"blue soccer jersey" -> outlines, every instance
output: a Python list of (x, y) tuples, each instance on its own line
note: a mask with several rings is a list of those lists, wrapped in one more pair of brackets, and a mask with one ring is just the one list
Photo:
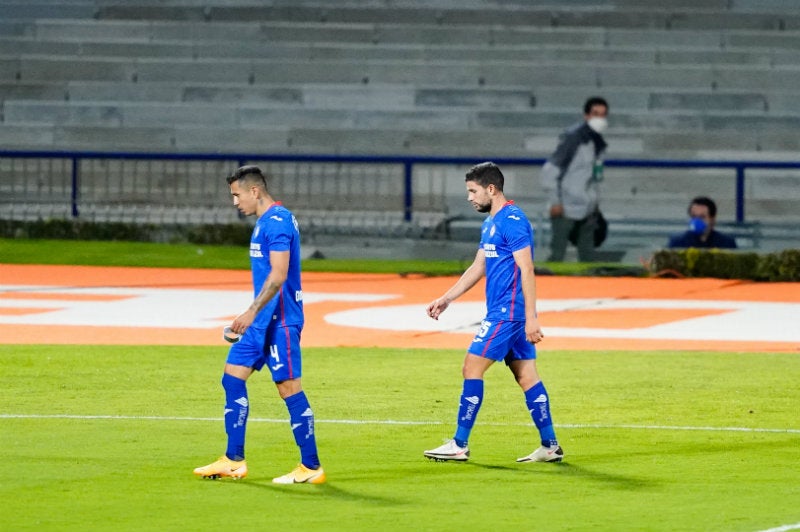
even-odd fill
[(281, 289), (257, 315), (252, 326), (266, 329), (274, 320), (279, 325), (303, 325), (304, 320), (301, 283), (300, 238), (298, 224), (293, 214), (278, 202), (272, 205), (257, 221), (251, 236), (250, 255), (253, 278), (254, 297), (259, 294), (271, 270), (269, 255), (270, 251), (289, 251), (290, 259), (287, 278)]
[(486, 267), (486, 288), (487, 320), (494, 321), (506, 320), (513, 321), (525, 321), (525, 304), (522, 290), (521, 273), (514, 260), (513, 252), (529, 247), (533, 259), (534, 241), (533, 230), (524, 212), (509, 200), (495, 216), (490, 216), (483, 222), (480, 246), (484, 251)]

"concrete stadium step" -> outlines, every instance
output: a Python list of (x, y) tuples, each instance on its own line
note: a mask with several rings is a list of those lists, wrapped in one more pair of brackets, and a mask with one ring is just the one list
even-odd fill
[[(498, 129), (562, 128), (580, 119), (580, 112), (529, 108), (525, 109), (494, 110), (452, 105), (439, 108), (434, 106), (391, 109), (367, 106), (361, 109), (324, 107), (316, 108), (281, 103), (277, 105), (242, 104), (232, 107), (229, 103), (169, 102), (62, 101), (22, 100), (5, 100), (4, 116), (8, 123), (47, 123), (72, 125), (129, 126), (147, 126), (166, 123), (181, 125), (201, 125), (215, 127), (256, 127), (260, 124), (280, 124), (285, 127), (301, 127), (308, 124), (341, 129), (360, 128), (384, 128), (424, 130)], [(800, 127), (800, 114), (771, 116), (758, 109), (754, 111), (740, 110), (735, 115), (723, 107), (718, 110), (706, 109), (702, 114), (680, 110), (643, 113), (619, 111), (614, 114), (615, 127), (625, 131), (668, 131), (678, 129), (700, 132), (719, 131), (763, 131), (792, 133)], [(468, 98), (473, 94), (466, 92), (464, 97)]]
[[(322, 43), (326, 49), (336, 44), (387, 45), (406, 46), (410, 43), (425, 50), (452, 49), (461, 46), (473, 48), (515, 46), (567, 49), (561, 53), (568, 54), (573, 47), (586, 47), (590, 53), (622, 54), (635, 51), (646, 52), (666, 50), (663, 56), (668, 61), (680, 62), (680, 54), (670, 54), (668, 50), (720, 51), (717, 57), (708, 56), (707, 60), (730, 62), (737, 60), (736, 54), (747, 51), (760, 52), (753, 61), (764, 62), (764, 52), (800, 49), (800, 36), (796, 32), (735, 30), (725, 29), (718, 31), (592, 28), (538, 28), (534, 27), (502, 28), (489, 26), (459, 27), (386, 23), (378, 25), (362, 24), (326, 24), (265, 21), (258, 23), (210, 23), (201, 25), (173, 22), (62, 20), (40, 20), (33, 23), (13, 26), (1, 31), (0, 35), (35, 35), (37, 39), (61, 42), (113, 42), (146, 45), (163, 41), (172, 42), (196, 43), (201, 51), (204, 42), (214, 43), (218, 40), (222, 51), (235, 49), (229, 38), (233, 34), (246, 38), (242, 50), (263, 53), (265, 43), (296, 43), (299, 47)], [(790, 61), (786, 55), (782, 61)]]
[[(657, 5), (661, 9), (672, 9), (677, 10), (708, 9), (740, 11), (744, 10), (757, 11), (762, 8), (766, 11), (779, 8), (789, 12), (800, 10), (794, 0), (709, 0), (664, 0)], [(405, 7), (424, 6), (428, 8), (447, 9), (479, 8), (486, 7), (486, 2), (482, 0), (391, 0), (345, 0), (337, 3), (341, 5), (364, 7), (384, 7), (389, 4)], [(537, 2), (537, 6), (552, 8), (610, 8), (623, 9), (652, 7), (652, 0), (546, 0), (541, 2)], [(169, 6), (205, 6), (210, 5), (224, 7), (253, 6), (251, 0), (177, 0), (163, 0), (158, 4)], [(330, 4), (320, 0), (271, 0), (270, 5), (277, 8), (298, 7), (329, 7)], [(521, 0), (504, 0), (494, 2), (492, 9), (501, 7), (514, 8), (528, 4)], [(99, 6), (125, 5), (124, 0), (92, 0)], [(37, 0), (54, 2), (58, 0)]]
[[(14, 123), (0, 128), (0, 141), (17, 148), (58, 148), (66, 145), (74, 149), (113, 151), (124, 150), (241, 152), (251, 152), (371, 154), (447, 155), (473, 157), (481, 160), (493, 157), (546, 156), (554, 149), (557, 136), (564, 127), (519, 129), (443, 130), (396, 129), (392, 126), (380, 128), (354, 127), (343, 129), (311, 124), (296, 126), (257, 122), (250, 126), (222, 127), (166, 124), (135, 127)], [(792, 160), (800, 148), (800, 139), (794, 136), (771, 131), (756, 132), (731, 130), (715, 133), (696, 131), (646, 131), (635, 134), (619, 132), (607, 136), (611, 149), (609, 157), (700, 159), (730, 159), (753, 158), (767, 153), (774, 160)]]
[(126, 126), (150, 126), (158, 124), (202, 125), (216, 127), (256, 126), (269, 123), (280, 124), (286, 127), (314, 124), (345, 129), (352, 127), (376, 127), (389, 126), (419, 129), (459, 129), (468, 127), (473, 115), (470, 111), (455, 112), (451, 109), (441, 111), (427, 110), (400, 110), (395, 112), (378, 110), (353, 111), (347, 110), (289, 108), (268, 108), (252, 106), (231, 109), (229, 105), (172, 103), (162, 104), (147, 102), (52, 102), (14, 100), (5, 102), (5, 119), (10, 123), (49, 123), (69, 125)]
[(238, 42), (205, 40), (151, 40), (147, 42), (124, 42), (84, 37), (66, 42), (49, 38), (15, 37), (0, 37), (0, 54), (57, 55), (115, 57), (211, 58), (219, 57), (283, 58), (317, 60), (350, 60), (357, 62), (368, 60), (463, 60), (466, 56), (475, 61), (518, 61), (524, 57), (535, 57), (536, 61), (547, 62), (619, 63), (649, 65), (748, 65), (779, 66), (800, 64), (800, 59), (794, 51), (777, 51), (771, 48), (756, 48), (720, 49), (717, 42), (706, 43), (700, 48), (673, 45), (653, 46), (651, 34), (647, 34), (639, 44), (557, 44), (546, 42), (538, 43), (525, 39), (509, 44), (496, 43), (475, 45), (379, 43), (322, 43), (256, 41)]
[(666, 110), (675, 109), (690, 110), (698, 112), (713, 111), (737, 112), (744, 111), (767, 111), (769, 107), (767, 96), (760, 94), (724, 94), (707, 92), (709, 93), (678, 93), (650, 94), (648, 108), (655, 110)]
[(127, 102), (149, 102), (153, 103), (180, 102), (185, 100), (185, 94), (188, 89), (186, 85), (179, 83), (167, 82), (136, 83), (128, 81), (68, 81), (65, 88), (68, 95), (67, 99), (74, 103), (84, 101), (102, 101), (118, 103)]
[(764, 12), (769, 12), (773, 11), (786, 13), (797, 12), (800, 8), (797, 2), (793, 0), (734, 0), (731, 4), (731, 9), (743, 12), (757, 11)]
[[(733, 9), (729, 0), (663, 0), (658, 3), (658, 9), (679, 11), (684, 10), (714, 10), (721, 11)], [(620, 9), (640, 8), (653, 7), (652, 0), (614, 0), (610, 2), (615, 8)]]
[(56, 18), (75, 19), (94, 19), (99, 13), (93, 0), (70, 0), (57, 2), (51, 1), (31, 0), (26, 2), (20, 1), (7, 1), (0, 3), (0, 19), (6, 20), (10, 19), (27, 20), (45, 18), (52, 19)]
[[(201, 25), (167, 21), (55, 20), (37, 20), (5, 35), (35, 35), (37, 39), (61, 41), (149, 42), (158, 41), (187, 41), (199, 43), (210, 41), (230, 42), (230, 35), (235, 34), (255, 42), (344, 43), (444, 46), (501, 46), (506, 45), (625, 47), (652, 50), (664, 47), (713, 49), (728, 48), (749, 48), (761, 41), (757, 48), (768, 46), (795, 48), (798, 37), (794, 33), (722, 29), (718, 31), (671, 30), (648, 29), (578, 28), (498, 27), (479, 25), (465, 27), (416, 24), (412, 25), (389, 22), (378, 24), (350, 24), (282, 22), (267, 19), (259, 22), (215, 22)], [(764, 37), (773, 39), (769, 45), (763, 43)]]
[(175, 151), (176, 144), (174, 128), (167, 125), (160, 127), (99, 127), (82, 125), (74, 126), (52, 126), (53, 148), (60, 148), (66, 146), (76, 150), (95, 150), (106, 151), (139, 150), (158, 152), (169, 151)]
[[(703, 154), (717, 154), (716, 158), (738, 158), (749, 152), (758, 153), (762, 152), (787, 153), (793, 150), (800, 150), (800, 141), (794, 136), (789, 136), (784, 132), (779, 132), (770, 130), (762, 131), (757, 131), (731, 129), (712, 132), (689, 131), (680, 128), (672, 131), (652, 131), (642, 134), (642, 144), (644, 153), (663, 154), (681, 152), (690, 158)], [(723, 157), (723, 152), (728, 153)]]
[(306, 61), (299, 64), (292, 60), (153, 58), (129, 59), (86, 57), (77, 62), (71, 57), (47, 55), (18, 58), (11, 56), (0, 57), (0, 79), (13, 79), (25, 81), (68, 81), (72, 80), (222, 82), (250, 84), (285, 82), (290, 83), (423, 83), (437, 85), (463, 85), (476, 87), (496, 85), (576, 85), (586, 87), (624, 86), (633, 87), (660, 87), (708, 89), (751, 89), (787, 91), (797, 88), (797, 69), (791, 66), (771, 67), (752, 65), (723, 68), (719, 66), (709, 68), (705, 65), (629, 65), (602, 63), (588, 67), (583, 63), (543, 62), (533, 59), (522, 61), (491, 63), (475, 61), (365, 61), (360, 63), (349, 61)]
[[(532, 89), (517, 86), (468, 89), (451, 86), (420, 86), (389, 84), (275, 84), (254, 86), (227, 82), (213, 83), (98, 81), (43, 82), (0, 82), (0, 99), (128, 102), (204, 102), (234, 105), (243, 104), (262, 104), (268, 106), (301, 106), (323, 109), (412, 109), (416, 107), (464, 107), (525, 110), (536, 109), (576, 113), (587, 92), (585, 88), (540, 86)], [(752, 113), (762, 111), (766, 114), (797, 114), (796, 101), (799, 91), (766, 92), (735, 91), (672, 91), (656, 88), (607, 87), (597, 92), (606, 96), (614, 112), (689, 111), (702, 114), (706, 111), (724, 111), (733, 114)]]
[(81, 53), (81, 43), (75, 42), (67, 43), (50, 40), (46, 41), (35, 40), (32, 36), (6, 36), (0, 27), (0, 55), (9, 56), (36, 55), (53, 55), (76, 56)]
[(543, 6), (516, 5), (512, 6), (460, 5), (430, 5), (426, 3), (409, 3), (393, 5), (356, 3), (334, 4), (320, 2), (289, 5), (206, 4), (166, 5), (162, 3), (127, 5), (100, 5), (97, 16), (104, 19), (229, 21), (234, 20), (279, 20), (311, 22), (381, 23), (390, 20), (405, 23), (423, 23), (444, 25), (470, 24), (478, 20), (487, 25), (521, 25), (595, 27), (632, 27), (713, 29), (726, 27), (760, 29), (781, 29), (798, 17), (790, 13), (729, 10), (715, 2), (710, 7), (684, 4), (677, 6), (662, 3), (654, 10), (652, 6), (626, 5), (625, 7), (596, 2), (580, 6), (555, 3)]
[(9, 37), (14, 36), (19, 37), (32, 36), (35, 32), (35, 24), (31, 21), (16, 19), (0, 19), (0, 35)]
[[(155, 40), (147, 42), (126, 42), (82, 39), (70, 41), (34, 39), (27, 37), (0, 37), (0, 55), (52, 55), (112, 58), (188, 58), (192, 59), (233, 58), (350, 61), (356, 63), (367, 61), (462, 61), (467, 58), (472, 61), (520, 61), (531, 57), (540, 62), (591, 62), (653, 65), (659, 63), (658, 51), (633, 48), (615, 49), (600, 45), (554, 47), (534, 44), (502, 45), (435, 45), (388, 43), (319, 43), (252, 41), (242, 43), (226, 41), (183, 41)], [(770, 65), (773, 61), (772, 54), (757, 52), (752, 59), (742, 52), (730, 60)], [(705, 64), (723, 63), (732, 54), (716, 51), (707, 54)]]
[[(288, 134), (288, 150), (300, 153), (407, 154), (439, 156), (444, 155), (475, 157), (477, 159), (485, 159), (490, 155), (495, 157), (505, 155), (519, 154), (524, 151), (524, 135), (506, 130), (490, 131), (437, 131), (403, 130), (388, 128), (354, 128), (346, 130), (330, 129), (309, 124), (303, 127), (292, 128)], [(549, 139), (554, 139), (558, 131), (550, 131)]]
[(56, 139), (55, 128), (50, 124), (4, 124), (0, 128), (0, 144), (6, 149), (51, 149), (56, 147)]
[(800, 25), (796, 25), (790, 31), (752, 32), (725, 32), (723, 40), (723, 45), (727, 47), (734, 47), (738, 49), (748, 49), (755, 50), (759, 49), (782, 50), (796, 50), (800, 49), (800, 35), (797, 30), (800, 29)]
[(38, 39), (70, 41), (80, 40), (118, 42), (185, 41), (192, 42), (215, 41), (231, 41), (231, 36), (235, 35), (240, 40), (311, 43), (312, 42), (353, 42), (370, 43), (374, 42), (375, 26), (363, 24), (296, 24), (270, 21), (225, 23), (218, 23), (198, 25), (172, 21), (98, 20), (65, 20), (49, 19), (36, 21), (25, 26), (23, 34), (30, 34), (32, 30)]
[(16, 99), (29, 100), (68, 100), (69, 94), (66, 83), (22, 83), (6, 81), (0, 81), (0, 101)]
[[(468, 107), (498, 109), (526, 109), (537, 106), (535, 98), (529, 89), (518, 87), (464, 89), (457, 87), (432, 87), (386, 84), (357, 85), (347, 84), (297, 84), (291, 85), (275, 84), (254, 86), (231, 83), (209, 83), (187, 84), (176, 82), (76, 82), (61, 84), (0, 84), (0, 100), (5, 96), (20, 99), (67, 99), (73, 101), (90, 101), (127, 102), (138, 101), (161, 102), (203, 102), (233, 105), (242, 104), (262, 104), (266, 106), (300, 106), (322, 109), (412, 109), (416, 107)], [(47, 86), (49, 92), (43, 92)], [(55, 87), (63, 92), (56, 92)]]
[[(596, 86), (596, 74), (581, 64), (568, 65), (551, 63), (541, 64), (528, 62), (493, 64), (467, 61), (459, 62), (372, 61), (359, 64), (345, 61), (308, 61), (300, 63), (290, 60), (273, 60), (155, 59), (145, 58), (139, 59), (83, 58), (78, 63), (72, 58), (54, 56), (26, 56), (23, 61), (8, 57), (0, 58), (0, 73), (6, 78), (26, 81), (83, 80), (133, 81), (236, 82), (246, 84), (273, 83), (416, 83), (458, 85), (477, 87), (485, 85), (518, 85), (538, 83), (557, 84), (578, 83), (584, 86)], [(703, 78), (704, 87), (710, 83), (710, 79)]]
[(415, 214), (411, 221), (405, 221), (403, 212), (398, 210), (392, 211), (321, 209), (298, 208), (294, 211), (300, 225), (302, 234), (306, 237), (313, 237), (321, 235), (335, 235), (354, 236), (359, 235), (383, 237), (414, 237), (418, 238), (428, 235), (432, 235), (444, 218), (442, 213), (419, 212)]

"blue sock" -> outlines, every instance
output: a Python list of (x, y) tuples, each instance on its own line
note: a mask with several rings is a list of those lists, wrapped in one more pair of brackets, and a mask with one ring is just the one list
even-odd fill
[(246, 381), (225, 373), (222, 378), (222, 385), (224, 389), (226, 398), (224, 417), (225, 428), (228, 436), (226, 455), (229, 459), (239, 461), (244, 459), (245, 430), (249, 411), (249, 405), (246, 385)]
[(465, 379), (461, 396), (457, 424), (457, 429), (454, 438), (456, 444), (460, 447), (466, 447), (468, 442), (469, 436), (483, 400), (484, 390), (484, 381), (481, 379)]
[(542, 446), (553, 446), (558, 445), (550, 414), (549, 397), (542, 382), (540, 381), (525, 392), (526, 404), (534, 423), (538, 429), (540, 434), (541, 442)]
[(296, 443), (300, 450), (302, 464), (308, 468), (313, 469), (317, 469), (320, 467), (314, 429), (314, 416), (305, 393), (302, 391), (284, 399), (289, 412), (292, 430)]

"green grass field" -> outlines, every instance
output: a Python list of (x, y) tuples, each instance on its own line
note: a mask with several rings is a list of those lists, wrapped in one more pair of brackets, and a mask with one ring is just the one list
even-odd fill
[[(193, 268), (249, 269), (250, 265), (246, 247), (232, 246), (122, 242), (53, 240), (21, 240), (0, 238), (0, 263), (15, 264), (61, 264), (107, 266), (135, 266)], [(460, 275), (470, 264), (459, 260), (440, 261), (367, 259), (358, 258), (354, 259), (309, 259), (303, 261), (303, 271), (366, 273), (423, 273), (429, 275)], [(611, 263), (543, 263), (542, 266), (558, 275), (575, 275), (598, 269), (613, 270), (630, 270), (629, 266)]]
[[(263, 530), (422, 530), (440, 531), (559, 530), (734, 531), (790, 530), (800, 527), (800, 425), (798, 421), (800, 358), (795, 354), (585, 352), (543, 351), (538, 365), (550, 392), (558, 436), (568, 456), (563, 464), (517, 464), (515, 460), (539, 444), (519, 390), (507, 370), (499, 365), (487, 373), (486, 398), (471, 439), (472, 459), (466, 464), (434, 463), (422, 458), (422, 451), (452, 437), (461, 382), (462, 350), (304, 349), (304, 384), (315, 411), (320, 453), (330, 481), (324, 485), (276, 486), (270, 480), (292, 468), (298, 460), (285, 409), (267, 375), (255, 375), (250, 382), (251, 415), (247, 453), (250, 476), (243, 481), (201, 481), (191, 472), (224, 452), (223, 395), (219, 382), (226, 347), (0, 345), (0, 446), (8, 468), (0, 482), (0, 504), (4, 511), (0, 530), (192, 530), (253, 528)], [(243, 249), (100, 242), (21, 241), (0, 240), (0, 262), (216, 268), (248, 268)], [(333, 261), (306, 261), (305, 270), (455, 273), (462, 266), (456, 263)], [(576, 266), (568, 266), (558, 273), (576, 273)]]
[(487, 376), (486, 400), (471, 439), (472, 459), (466, 464), (428, 462), (420, 453), (452, 435), (460, 385), (461, 351), (374, 349), (306, 349), (304, 383), (315, 410), (320, 453), (330, 481), (326, 485), (276, 486), (270, 479), (291, 469), (298, 459), (283, 406), (266, 374), (250, 380), (251, 422), (248, 427), (248, 479), (205, 481), (194, 478), (190, 470), (216, 458), (224, 449), (220, 372), (226, 349), (221, 347), (4, 346), (0, 346), (0, 372), (4, 376), (0, 444), (7, 464), (16, 466), (5, 474), (0, 489), (4, 508), (3, 529), (70, 530), (192, 530), (254, 526), (264, 530), (645, 530), (754, 531), (800, 522), (800, 483), (797, 470), (800, 429), (797, 422), (799, 357), (785, 354), (554, 352), (543, 355), (539, 364), (550, 392), (559, 438), (568, 456), (563, 464), (518, 464), (513, 461), (538, 445), (521, 394), (506, 368), (497, 366)]

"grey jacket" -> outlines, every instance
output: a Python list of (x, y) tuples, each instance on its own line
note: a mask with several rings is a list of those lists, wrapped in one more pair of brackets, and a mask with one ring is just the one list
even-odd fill
[(599, 200), (598, 187), (599, 180), (594, 174), (595, 161), (602, 163), (602, 156), (607, 146), (603, 138), (582, 121), (565, 130), (560, 136), (557, 148), (544, 165), (541, 174), (541, 185), (548, 197), (549, 205), (559, 204), (563, 206), (565, 217), (577, 220), (583, 219), (597, 209)]

